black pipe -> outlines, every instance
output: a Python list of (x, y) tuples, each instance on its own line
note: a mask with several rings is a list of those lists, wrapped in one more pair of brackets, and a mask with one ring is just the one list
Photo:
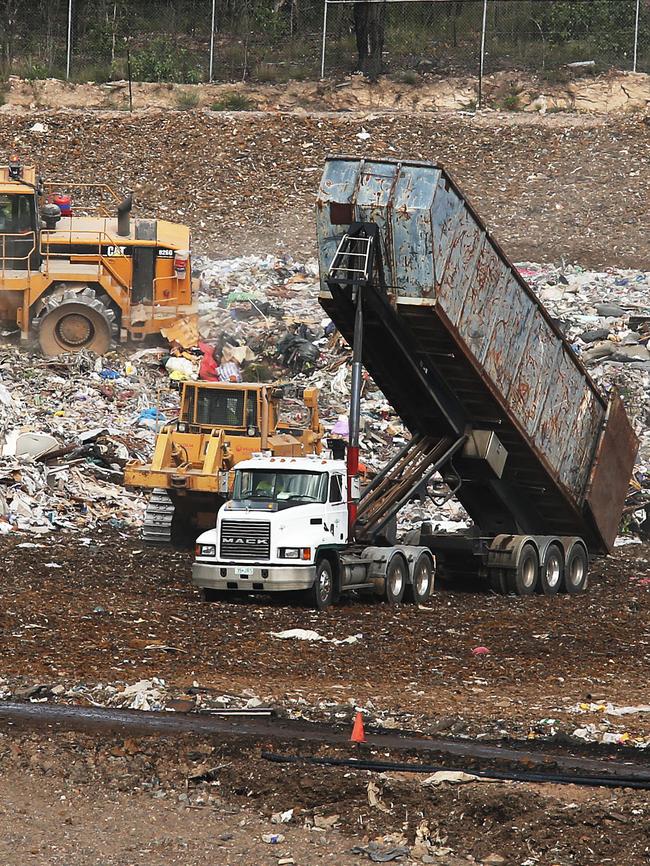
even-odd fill
[(117, 234), (123, 237), (128, 237), (130, 234), (130, 215), (133, 204), (133, 192), (128, 192), (120, 203), (117, 208), (118, 215)]
[(501, 771), (491, 770), (458, 769), (441, 766), (378, 761), (337, 758), (320, 758), (311, 756), (285, 755), (265, 751), (261, 753), (262, 758), (277, 763), (304, 763), (317, 765), (347, 767), (377, 772), (409, 772), (421, 774), (431, 774), (441, 771), (457, 771), (487, 779), (527, 782), (549, 782), (559, 784), (573, 784), (592, 787), (631, 788), (642, 790), (650, 790), (650, 779), (634, 779), (622, 776), (573, 776), (569, 774), (549, 773), (535, 773), (512, 770)]

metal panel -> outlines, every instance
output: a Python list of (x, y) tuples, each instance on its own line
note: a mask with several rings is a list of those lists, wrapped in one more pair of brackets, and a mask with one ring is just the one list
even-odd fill
[[(577, 516), (582, 505), (607, 404), (542, 305), (497, 244), (447, 172), (440, 165), (345, 157), (328, 159), (318, 196), (318, 237), (323, 289), (327, 292), (325, 277), (339, 238), (345, 229), (340, 220), (347, 210), (357, 220), (367, 220), (379, 225), (391, 289), (398, 314), (405, 319), (417, 299), (430, 303), (462, 357), (477, 373), (476, 392), (469, 403), (475, 405), (492, 401), (494, 416), (503, 416), (512, 436), (521, 437), (527, 451), (525, 477), (539, 473), (539, 491), (544, 486), (566, 500), (572, 513)], [(421, 330), (427, 320), (424, 316), (411, 346), (414, 362), (425, 356), (428, 369), (435, 373), (435, 351), (429, 355), (417, 346), (434, 345)], [(382, 368), (389, 381), (378, 383), (399, 400), (404, 385), (390, 379), (392, 369), (401, 369), (397, 361)], [(469, 375), (458, 376), (459, 400), (466, 399)], [(631, 468), (629, 452), (621, 455), (621, 467)], [(333, 218), (331, 203), (338, 204), (337, 219)], [(401, 406), (401, 411), (411, 417), (409, 406)], [(422, 407), (422, 418), (428, 417), (427, 407)], [(408, 342), (399, 351), (410, 351)]]
[(588, 507), (606, 548), (612, 549), (617, 534), (621, 512), (629, 486), (631, 472), (638, 446), (638, 442), (618, 394), (614, 394), (609, 404), (605, 426), (596, 451), (586, 499)]
[[(491, 331), (482, 355), (477, 355), (478, 362), (482, 364), (488, 377), (497, 384), (501, 392), (507, 396), (510, 391), (512, 381), (521, 365), (523, 355), (526, 349), (528, 323), (534, 312), (534, 305), (526, 295), (520, 292), (513, 292), (514, 278), (503, 264), (503, 272), (499, 281), (493, 286), (483, 284), (486, 291), (483, 304), (478, 298), (471, 312), (480, 323), (485, 320), (484, 330), (475, 326), (474, 330), (480, 333)], [(470, 318), (470, 312), (468, 308), (465, 314)]]
[(450, 245), (449, 254), (437, 295), (438, 302), (452, 324), (457, 325), (465, 300), (466, 295), (470, 287), (475, 281), (475, 273), (476, 263), (482, 248), (485, 238), (485, 234), (468, 213), (464, 213), (460, 226)]
[(395, 252), (395, 283), (400, 296), (428, 298), (434, 296), (436, 283), (433, 267), (434, 263), (432, 226), (430, 213), (440, 173), (436, 170), (424, 174), (420, 168), (405, 166), (399, 174), (393, 192), (393, 205), (391, 214), (393, 243)]

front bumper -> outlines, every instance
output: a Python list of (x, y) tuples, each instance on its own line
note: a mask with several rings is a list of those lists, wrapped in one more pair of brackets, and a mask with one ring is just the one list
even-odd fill
[[(255, 592), (293, 591), (310, 589), (314, 584), (316, 573), (315, 565), (298, 566), (262, 565), (245, 566), (220, 563), (211, 563), (196, 561), (192, 568), (192, 583), (196, 586), (209, 589)], [(252, 567), (253, 575), (243, 576), (238, 573), (242, 567)]]

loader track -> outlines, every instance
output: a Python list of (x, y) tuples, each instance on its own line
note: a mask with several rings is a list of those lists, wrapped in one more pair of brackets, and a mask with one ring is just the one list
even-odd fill
[(165, 490), (160, 488), (153, 488), (146, 507), (142, 529), (142, 537), (147, 543), (160, 544), (171, 543), (172, 537), (172, 526), (175, 507), (171, 499)]

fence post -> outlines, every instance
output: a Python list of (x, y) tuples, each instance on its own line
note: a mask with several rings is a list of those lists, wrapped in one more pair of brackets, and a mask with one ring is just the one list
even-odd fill
[(213, 72), (214, 50), (215, 24), (216, 14), (216, 0), (212, 0), (211, 25), (210, 46), (209, 69), (209, 83), (213, 83)]
[(482, 108), (482, 86), (484, 70), (485, 39), (486, 35), (487, 13), (487, 4), (488, 0), (483, 0), (483, 11), (481, 37), (480, 58), (479, 76), (478, 95), (478, 108)]
[(636, 0), (636, 8), (635, 27), (634, 40), (633, 63), (633, 72), (637, 72), (638, 44), (639, 31), (640, 13), (640, 0)]
[(66, 67), (66, 80), (69, 80), (70, 76), (71, 62), (72, 36), (72, 16), (73, 0), (68, 0), (68, 12), (67, 35)]
[(325, 75), (326, 47), (327, 24), (328, 8), (328, 0), (324, 0), (323, 27), (321, 62), (321, 79), (324, 79)]

